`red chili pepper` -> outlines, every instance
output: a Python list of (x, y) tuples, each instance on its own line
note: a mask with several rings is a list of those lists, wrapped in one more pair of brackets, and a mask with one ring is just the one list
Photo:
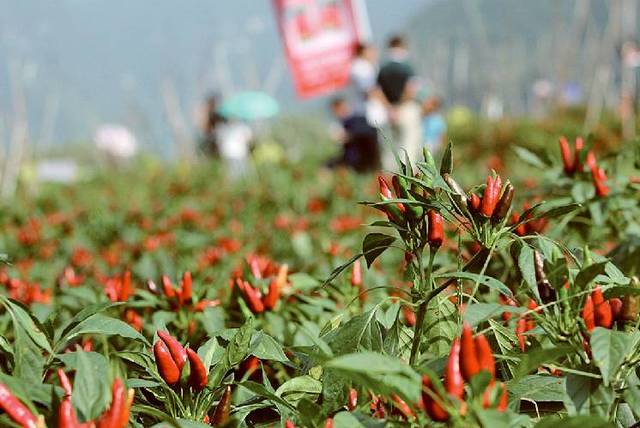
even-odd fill
[(358, 394), (357, 389), (353, 388), (349, 390), (348, 402), (347, 407), (349, 411), (353, 411), (357, 406), (358, 402)]
[(187, 360), (187, 354), (185, 348), (172, 336), (168, 332), (160, 331), (156, 331), (159, 337), (166, 345), (179, 371), (181, 371)]
[[(216, 407), (212, 420), (213, 426), (222, 426), (228, 421), (230, 413), (231, 408), (231, 404), (232, 390), (230, 385), (227, 385)], [(288, 419), (286, 423), (291, 423)]]
[(334, 424), (333, 423), (333, 419), (331, 418), (327, 418), (324, 425), (324, 428), (333, 428)]
[(265, 309), (259, 291), (249, 284), (248, 282), (244, 281), (243, 288), (241, 289), (244, 297), (248, 305), (250, 310), (255, 314), (262, 313)]
[(159, 340), (154, 346), (154, 354), (158, 371), (167, 384), (171, 386), (176, 384), (180, 377), (180, 372), (167, 347), (163, 341)]
[(351, 276), (351, 282), (352, 286), (360, 286), (362, 283), (362, 269), (361, 265), (360, 260), (356, 260), (353, 265)]
[(592, 171), (597, 168), (597, 162), (594, 153), (591, 151), (589, 151), (586, 156), (585, 161), (586, 164), (589, 168)]
[(163, 290), (165, 295), (168, 299), (172, 299), (176, 297), (176, 293), (171, 283), (171, 281), (168, 276), (164, 275), (163, 275), (161, 279), (162, 280)]
[(521, 351), (524, 352), (526, 347), (526, 339), (524, 334), (527, 330), (527, 320), (523, 317), (522, 317), (518, 319), (515, 332), (518, 339)]
[(593, 300), (594, 311), (595, 317), (595, 325), (606, 328), (611, 328), (613, 321), (613, 317), (611, 308), (608, 301), (605, 301), (600, 287), (598, 285), (593, 291), (591, 296)]
[(574, 174), (576, 165), (573, 160), (569, 144), (566, 138), (562, 136), (559, 140), (560, 149), (565, 173), (570, 176)]
[[(389, 186), (384, 177), (378, 175), (378, 180), (380, 188), (380, 194), (383, 200), (396, 199), (393, 194)], [(406, 209), (402, 203), (398, 202), (396, 205), (401, 213), (405, 213)]]
[(596, 196), (601, 197), (606, 197), (610, 194), (610, 189), (605, 183), (607, 179), (605, 172), (602, 168), (595, 168), (591, 170), (592, 172), (592, 179), (596, 194)]
[(288, 418), (285, 422), (285, 428), (296, 428), (294, 423), (290, 420)]
[(121, 286), (119, 301), (127, 301), (131, 295), (133, 291), (131, 281), (131, 272), (128, 270), (126, 270), (123, 275), (122, 280), (122, 288)]
[(207, 384), (208, 378), (208, 373), (202, 361), (196, 352), (189, 348), (186, 350), (190, 366), (189, 384), (194, 390), (199, 391), (205, 388)]
[(122, 380), (117, 378), (113, 381), (112, 388), (112, 398), (111, 403), (108, 409), (100, 418), (98, 422), (98, 428), (125, 428), (129, 422), (130, 409), (133, 399), (133, 389), (125, 390), (124, 384)]
[(492, 378), (495, 378), (495, 361), (492, 350), (489, 343), (487, 339), (483, 334), (479, 334), (475, 339), (475, 345), (478, 362), (481, 370), (485, 370), (489, 372)]
[(476, 348), (471, 327), (466, 323), (464, 323), (460, 340), (460, 367), (464, 380), (468, 381), (481, 370), (477, 356)]
[(431, 387), (431, 381), (427, 375), (423, 375), (422, 379), (423, 387), (422, 398), (423, 406), (431, 419), (437, 422), (444, 422), (449, 419), (449, 415), (445, 409), (436, 401), (432, 395), (436, 395), (435, 394)]
[(464, 382), (460, 368), (460, 342), (459, 338), (454, 338), (449, 356), (445, 370), (444, 383), (445, 389), (447, 393), (457, 398), (462, 399), (464, 394)]
[(63, 369), (58, 369), (57, 374), (60, 381), (60, 383), (64, 391), (65, 396), (71, 396), (72, 392), (72, 386), (70, 381)]
[(433, 210), (429, 210), (428, 213), (429, 224), (428, 233), (428, 241), (431, 248), (437, 248), (441, 246), (444, 240), (444, 229), (443, 218), (437, 211)]
[(181, 291), (180, 296), (182, 303), (186, 304), (190, 304), (192, 300), (192, 276), (190, 271), (186, 271), (183, 275), (181, 286)]
[(70, 396), (65, 396), (62, 400), (59, 407), (58, 412), (58, 428), (79, 428), (79, 424)]
[(582, 317), (584, 321), (587, 331), (590, 332), (596, 327), (594, 307), (593, 301), (592, 297), (588, 295), (586, 298), (585, 304), (582, 311)]
[(29, 409), (16, 397), (11, 392), (4, 384), (0, 383), (0, 409), (4, 410), (13, 421), (24, 428), (37, 428), (37, 419)]
[(477, 194), (473, 193), (469, 196), (468, 203), (468, 207), (471, 212), (474, 213), (479, 211), (481, 204), (481, 200), (480, 198)]
[[(528, 233), (527, 232), (525, 223), (521, 223), (514, 229), (514, 233), (519, 236), (524, 236)], [(517, 213), (512, 213), (511, 216), (511, 223), (512, 225), (516, 224), (520, 222), (520, 215)]]
[[(500, 294), (498, 298), (501, 304), (515, 307), (517, 306), (515, 302), (511, 299), (501, 294)], [(512, 317), (512, 313), (508, 311), (504, 311), (501, 316), (502, 316), (503, 321), (509, 321)]]
[(401, 399), (398, 395), (394, 394), (392, 396), (395, 407), (403, 414), (406, 419), (415, 419), (415, 414), (405, 401)]
[(487, 182), (484, 191), (481, 203), (481, 208), (480, 212), (482, 216), (489, 218), (492, 216), (499, 198), (501, 189), (501, 180), (499, 176), (493, 177), (490, 174), (487, 178)]
[(500, 412), (504, 412), (507, 410), (508, 404), (508, 396), (507, 389), (504, 383), (500, 382), (500, 387), (502, 390), (502, 395), (501, 393), (500, 399), (498, 403), (497, 410)]

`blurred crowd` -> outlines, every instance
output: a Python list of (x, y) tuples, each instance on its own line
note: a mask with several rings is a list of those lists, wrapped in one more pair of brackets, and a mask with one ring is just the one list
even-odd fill
[(440, 149), (446, 132), (446, 125), (442, 112), (442, 99), (421, 83), (412, 66), (407, 43), (403, 36), (395, 35), (388, 40), (385, 58), (379, 63), (377, 49), (372, 44), (360, 44), (357, 48), (350, 75), (350, 84), (345, 94), (334, 98), (330, 104), (333, 115), (340, 125), (335, 134), (336, 140), (342, 143), (341, 153), (327, 164), (331, 167), (342, 165), (361, 171), (376, 170), (380, 168), (394, 169), (394, 151), (402, 157), (407, 156), (414, 164), (425, 146), (433, 153)]

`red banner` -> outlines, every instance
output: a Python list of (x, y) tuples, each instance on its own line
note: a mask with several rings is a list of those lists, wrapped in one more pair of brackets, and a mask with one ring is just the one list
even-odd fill
[(273, 0), (279, 29), (283, 40), (286, 55), (292, 74), (297, 94), (301, 97), (306, 98), (323, 95), (340, 89), (348, 84), (351, 63), (357, 42), (367, 37), (364, 12), (359, 9), (357, 0)]

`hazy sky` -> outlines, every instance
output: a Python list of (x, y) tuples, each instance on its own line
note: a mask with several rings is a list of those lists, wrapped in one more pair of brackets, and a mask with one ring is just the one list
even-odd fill
[[(216, 87), (217, 70), (225, 71), (236, 88), (262, 86), (266, 81), (277, 82), (277, 96), (289, 107), (293, 99), (288, 73), (278, 78), (276, 62), (281, 61), (281, 46), (275, 27), (270, 0), (172, 0), (0, 0), (0, 114), (6, 115), (11, 106), (10, 83), (11, 70), (20, 77), (26, 88), (33, 128), (37, 128), (46, 110), (55, 112), (56, 139), (85, 139), (98, 123), (106, 121), (123, 121), (134, 127), (143, 129), (149, 139), (162, 138), (167, 129), (159, 124), (165, 120), (160, 92), (163, 82), (168, 82), (176, 91), (185, 114), (191, 114), (192, 106), (206, 91)], [(379, 40), (391, 31), (401, 28), (414, 12), (425, 5), (430, 0), (367, 0), (367, 4), (375, 37)]]

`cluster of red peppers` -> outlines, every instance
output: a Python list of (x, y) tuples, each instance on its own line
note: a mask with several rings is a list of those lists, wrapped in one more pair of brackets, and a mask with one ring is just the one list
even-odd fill
[(153, 349), (157, 368), (159, 373), (162, 378), (169, 386), (174, 387), (180, 382), (182, 371), (188, 360), (189, 363), (189, 375), (186, 381), (186, 385), (196, 391), (200, 391), (206, 387), (208, 380), (208, 372), (201, 359), (196, 352), (189, 348), (184, 348), (175, 337), (164, 331), (157, 331), (159, 339), (154, 345)]
[[(508, 399), (506, 387), (502, 382), (498, 384), (496, 380), (495, 362), (489, 342), (483, 334), (478, 334), (474, 339), (470, 326), (465, 323), (460, 338), (454, 339), (444, 372), (444, 389), (448, 396), (463, 403), (460, 409), (461, 414), (465, 414), (464, 397), (465, 393), (464, 384), (481, 371), (490, 373), (491, 379), (483, 394), (483, 408), (494, 408), (501, 412), (507, 411)], [(426, 374), (423, 378), (423, 386), (422, 403), (425, 410), (432, 420), (442, 422), (447, 421), (450, 416), (447, 410), (442, 406), (443, 400), (432, 387), (430, 378)]]
[(587, 296), (582, 312), (582, 317), (587, 331), (591, 332), (595, 327), (612, 328), (614, 321), (623, 320), (623, 301), (619, 298), (613, 298), (606, 300), (599, 285), (592, 290), (592, 294)]
[(280, 299), (283, 288), (286, 286), (288, 273), (288, 265), (285, 264), (277, 266), (269, 260), (255, 255), (249, 255), (247, 260), (251, 273), (256, 280), (270, 279), (267, 292), (264, 295), (261, 289), (243, 278), (241, 272), (236, 272), (235, 276), (231, 281), (231, 287), (237, 287), (243, 299), (252, 313), (257, 314), (273, 310)]
[(531, 207), (529, 203), (524, 203), (523, 210), (525, 213), (525, 217), (522, 223), (518, 224), (521, 220), (521, 215), (512, 211), (511, 218), (511, 225), (519, 224), (514, 230), (514, 233), (519, 236), (527, 236), (542, 233), (548, 224), (548, 219), (543, 217), (532, 219), (533, 216), (531, 212), (527, 212)]
[(165, 275), (161, 277), (162, 290), (160, 291), (154, 281), (150, 280), (147, 281), (147, 288), (152, 292), (158, 294), (163, 294), (172, 309), (176, 311), (183, 309), (195, 310), (197, 312), (201, 312), (208, 307), (215, 307), (221, 303), (218, 299), (211, 300), (203, 299), (194, 304), (193, 293), (193, 282), (190, 270), (183, 273), (178, 288), (174, 287), (169, 276)]
[[(564, 137), (559, 137), (559, 143), (564, 171), (569, 177), (573, 176), (576, 172), (581, 173), (585, 169), (580, 159), (581, 152), (584, 148), (584, 142), (582, 138), (578, 137), (575, 141), (575, 149), (572, 157), (572, 155), (568, 140)], [(591, 172), (591, 177), (597, 197), (605, 197), (609, 195), (610, 190), (606, 183), (607, 177), (604, 169), (598, 167), (594, 153), (590, 151), (586, 154), (585, 161)]]
[(473, 192), (468, 199), (468, 207), (471, 213), (475, 214), (478, 213), (484, 218), (493, 220), (499, 222), (505, 218), (511, 206), (514, 196), (515, 191), (513, 185), (509, 182), (503, 185), (501, 177), (496, 174), (491, 174), (487, 176), (485, 189), (481, 198)]
[(64, 393), (58, 412), (58, 428), (124, 428), (128, 425), (130, 412), (134, 396), (134, 389), (126, 390), (124, 384), (121, 379), (116, 378), (112, 385), (112, 399), (109, 408), (95, 421), (90, 421), (83, 423), (79, 423), (71, 401), (72, 385), (64, 370), (59, 369), (57, 373)]
[[(386, 214), (389, 221), (395, 224), (402, 225), (406, 224), (407, 220), (410, 221), (421, 219), (424, 215), (424, 211), (423, 207), (417, 204), (407, 204), (400, 202), (393, 204), (386, 204), (378, 208)], [(382, 176), (378, 176), (379, 190), (379, 194), (382, 200), (385, 201), (396, 199), (403, 199), (416, 201), (409, 191), (411, 186), (406, 178), (393, 174), (392, 179), (393, 193), (386, 179)]]
[(35, 303), (40, 303), (47, 304), (51, 302), (52, 290), (48, 288), (44, 289), (37, 283), (30, 283), (18, 278), (12, 278), (3, 270), (0, 274), (0, 284), (4, 286), (7, 291), (8, 297), (27, 305)]

